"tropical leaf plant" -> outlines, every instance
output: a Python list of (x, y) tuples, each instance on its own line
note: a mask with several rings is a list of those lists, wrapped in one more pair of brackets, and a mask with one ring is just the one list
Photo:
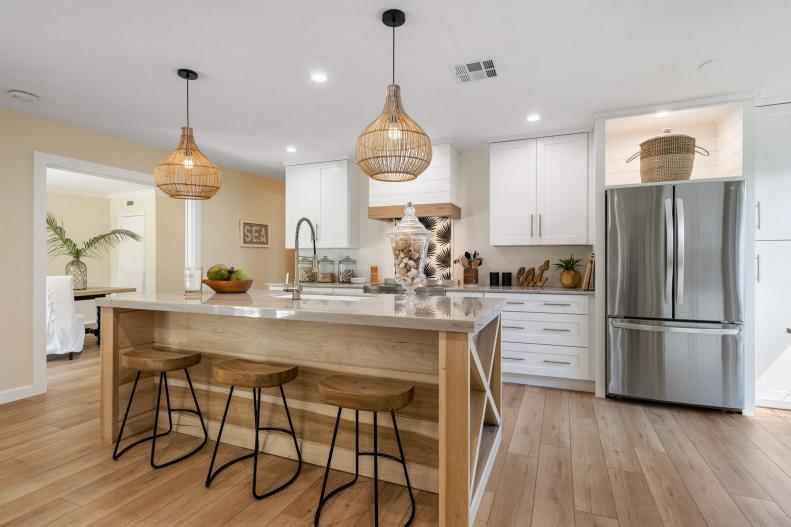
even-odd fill
[(75, 259), (97, 257), (102, 253), (111, 249), (125, 240), (141, 241), (142, 237), (133, 231), (125, 229), (116, 229), (95, 236), (85, 241), (79, 245), (68, 237), (64, 225), (58, 221), (54, 214), (48, 211), (46, 219), (48, 251), (51, 256), (69, 256)]
[(574, 257), (573, 252), (569, 258), (560, 258), (553, 266), (553, 270), (559, 270), (568, 271), (575, 270), (579, 265), (582, 259), (578, 259)]

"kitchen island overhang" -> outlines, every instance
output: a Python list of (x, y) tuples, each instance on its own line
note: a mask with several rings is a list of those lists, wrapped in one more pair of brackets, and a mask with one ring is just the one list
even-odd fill
[[(471, 525), (501, 441), (501, 361), (499, 300), (475, 298), (419, 297), (411, 307), (394, 295), (374, 295), (351, 299), (329, 295), (325, 298), (294, 301), (274, 291), (252, 291), (246, 294), (225, 295), (205, 294), (200, 299), (185, 299), (183, 294), (124, 294), (102, 299), (103, 335), (101, 349), (102, 381), (101, 418), (102, 439), (113, 442), (136, 374), (121, 367), (119, 356), (130, 349), (147, 347), (201, 352), (203, 361), (189, 371), (212, 439), (216, 438), (228, 388), (211, 379), (212, 363), (234, 357), (298, 365), (300, 375), (285, 388), (305, 462), (325, 466), (337, 409), (319, 402), (316, 385), (319, 379), (337, 372), (405, 380), (415, 384), (415, 398), (408, 406), (396, 412), (413, 487), (438, 494), (438, 521), (439, 525)], [(236, 390), (222, 441), (252, 449), (252, 393)], [(141, 380), (130, 414), (133, 433), (152, 428), (157, 379), (150, 375)], [(344, 411), (332, 468), (354, 473), (354, 411)], [(264, 389), (262, 399), (263, 426), (280, 426), (286, 423), (278, 392)], [(262, 433), (263, 452), (294, 459), (294, 450), (289, 438)], [(191, 397), (182, 375), (169, 374), (173, 407), (190, 407)], [(191, 435), (202, 434), (197, 418), (187, 413), (174, 416), (174, 430)], [(396, 446), (393, 430), (384, 418), (380, 422), (380, 451), (393, 454)], [(381, 463), (379, 479), (404, 484), (398, 464)], [(371, 448), (371, 414), (360, 413), (361, 449)], [(372, 461), (361, 458), (360, 474), (372, 475)]]

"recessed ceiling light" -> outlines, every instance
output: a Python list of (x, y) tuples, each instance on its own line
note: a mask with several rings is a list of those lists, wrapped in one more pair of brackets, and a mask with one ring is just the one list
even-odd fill
[(534, 114), (529, 114), (526, 118), (527, 122), (536, 122), (540, 120), (541, 118), (542, 117), (538, 114), (532, 113)]
[(326, 82), (328, 78), (326, 74), (322, 72), (315, 72), (311, 73), (310, 78), (313, 82), (320, 83)]
[(284, 149), (289, 153), (295, 153), (297, 150), (295, 146), (288, 146)]
[(21, 90), (12, 89), (5, 92), (10, 96), (18, 100), (25, 102), (33, 102), (39, 99), (39, 96), (33, 93)]
[(656, 112), (654, 115), (655, 118), (663, 118), (669, 116), (670, 111), (658, 111), (660, 112)]

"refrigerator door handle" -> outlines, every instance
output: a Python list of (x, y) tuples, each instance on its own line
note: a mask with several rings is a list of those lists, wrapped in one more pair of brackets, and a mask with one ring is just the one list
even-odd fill
[(674, 238), (672, 200), (668, 197), (665, 201), (665, 214), (666, 236), (666, 258), (665, 281), (665, 303), (672, 304), (672, 293), (674, 250)]
[(685, 228), (684, 205), (683, 199), (676, 199), (676, 208), (678, 224), (677, 241), (678, 252), (677, 261), (677, 274), (676, 303), (679, 305), (683, 304), (684, 286), (685, 275), (684, 271), (685, 257)]
[(616, 328), (623, 329), (672, 333), (702, 334), (707, 335), (737, 335), (741, 333), (741, 328), (712, 328), (688, 326), (664, 326), (658, 325), (611, 321), (611, 325)]

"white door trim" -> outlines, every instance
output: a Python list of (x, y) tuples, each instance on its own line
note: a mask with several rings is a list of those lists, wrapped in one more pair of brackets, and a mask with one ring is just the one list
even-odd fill
[(0, 392), (0, 404), (44, 393), (47, 389), (46, 374), (45, 306), (47, 255), (45, 220), (46, 210), (46, 171), (48, 167), (57, 168), (110, 178), (144, 184), (153, 186), (153, 175), (37, 151), (33, 152), (33, 201), (32, 268), (33, 272), (32, 281), (32, 346), (33, 380), (32, 384), (14, 388)]

